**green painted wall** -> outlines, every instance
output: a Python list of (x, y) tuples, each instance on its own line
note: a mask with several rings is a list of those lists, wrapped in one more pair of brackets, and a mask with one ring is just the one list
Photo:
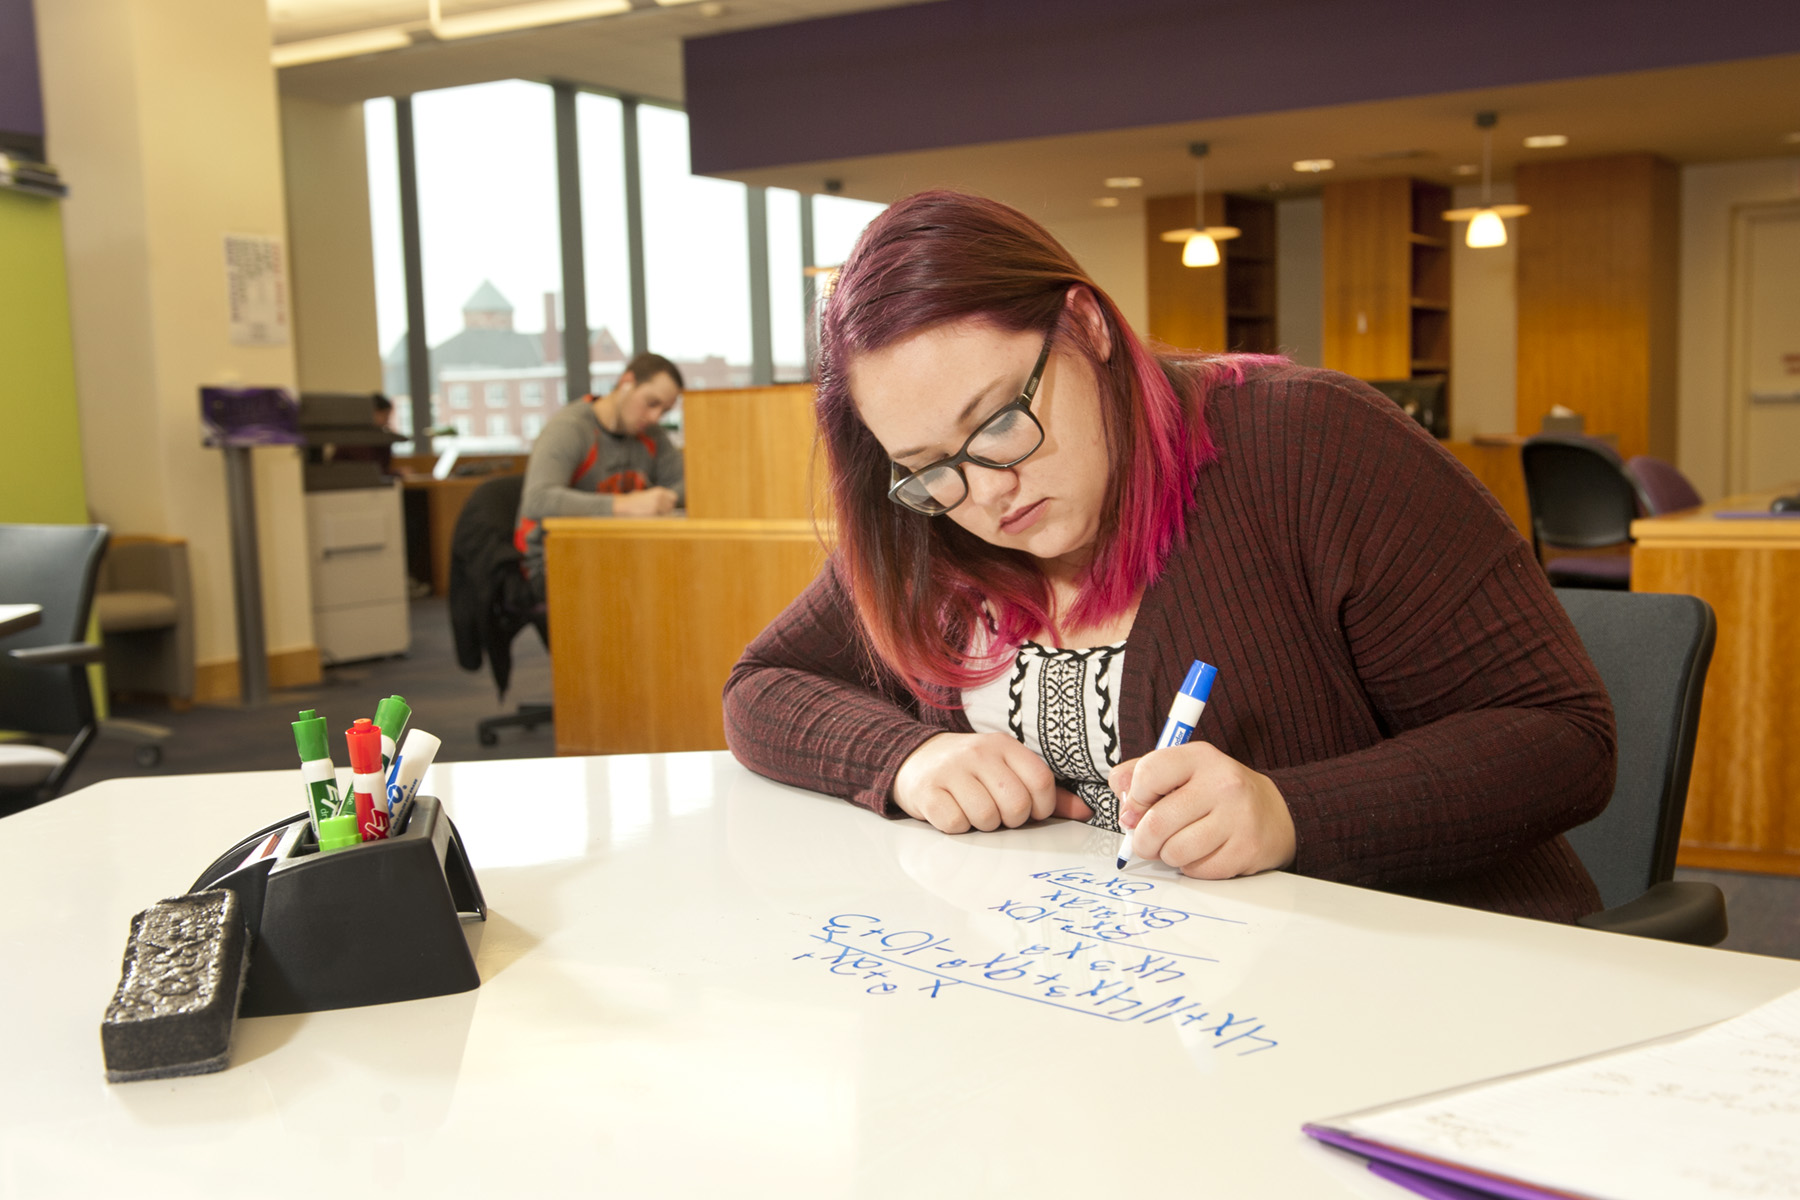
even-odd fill
[(60, 206), (56, 201), (0, 189), (0, 522), (77, 523), (88, 520), (73, 361)]

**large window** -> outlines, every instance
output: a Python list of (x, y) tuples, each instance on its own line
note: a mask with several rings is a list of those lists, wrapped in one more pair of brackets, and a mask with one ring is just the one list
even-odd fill
[[(555, 94), (549, 86), (514, 80), (419, 93), (407, 101), (377, 100), (365, 105), (379, 330), (388, 392), (396, 399), (397, 427), (407, 429), (407, 288), (402, 264), (396, 105), (409, 103), (414, 132), (426, 339), (431, 355), (433, 424), (454, 428), (465, 452), (502, 449), (497, 439), (534, 438), (547, 416), (464, 415), (475, 409), (554, 407), (566, 389)], [(577, 92), (573, 108), (581, 200), (582, 260), (591, 382), (596, 392), (610, 388), (632, 352), (649, 349), (674, 358), (692, 388), (746, 385), (752, 377), (749, 215), (744, 185), (691, 174), (686, 114), (666, 107)], [(767, 190), (768, 297), (772, 367), (776, 381), (802, 380), (808, 367), (802, 242), (802, 204), (813, 206), (815, 264), (840, 263), (881, 205), (838, 197)], [(634, 299), (630, 283), (634, 252), (627, 222), (625, 113), (635, 112), (643, 239), (634, 250), (644, 272), (644, 292)], [(647, 346), (634, 345), (634, 325), (647, 329)]]
[(649, 349), (681, 362), (690, 387), (742, 386), (749, 382), (751, 361), (746, 197), (744, 185), (690, 174), (686, 113), (643, 104), (639, 109), (639, 121)]
[(831, 195), (814, 196), (814, 223), (815, 261), (822, 266), (837, 266), (844, 262), (864, 228), (884, 209), (885, 205)]
[(406, 350), (407, 305), (402, 236), (395, 102), (388, 97), (365, 101), (364, 116), (379, 350), (383, 361), (383, 390), (397, 405), (391, 427), (409, 436), (412, 429)]
[(767, 193), (769, 283), (774, 380), (778, 382), (798, 381), (807, 378), (806, 325), (809, 315), (805, 310), (803, 262), (800, 232), (801, 195), (788, 189), (770, 188)]
[(576, 96), (586, 300), (595, 388), (600, 388), (600, 375), (616, 375), (633, 350), (624, 163), (623, 106), (616, 98), (585, 93)]
[(520, 81), (504, 81), (421, 93), (413, 97), (426, 327), (435, 372), (473, 369), (498, 382), (487, 384), (487, 402), (505, 396), (507, 372), (536, 372), (544, 363), (547, 323), (558, 321), (555, 299), (561, 280), (552, 92), (548, 86)]

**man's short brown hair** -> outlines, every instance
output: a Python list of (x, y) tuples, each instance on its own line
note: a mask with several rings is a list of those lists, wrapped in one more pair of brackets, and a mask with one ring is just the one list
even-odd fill
[(637, 384), (644, 384), (662, 374), (668, 374), (675, 383), (678, 391), (685, 390), (685, 382), (679, 369), (669, 358), (653, 353), (646, 352), (635, 355), (626, 365), (622, 373), (630, 373)]

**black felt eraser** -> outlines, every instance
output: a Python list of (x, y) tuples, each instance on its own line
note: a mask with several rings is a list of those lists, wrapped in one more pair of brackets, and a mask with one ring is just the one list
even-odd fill
[(100, 1032), (109, 1083), (207, 1073), (224, 1069), (248, 961), (248, 939), (239, 899), (234, 891), (220, 889), (194, 893), (162, 901), (134, 917), (117, 990), (105, 1012)]

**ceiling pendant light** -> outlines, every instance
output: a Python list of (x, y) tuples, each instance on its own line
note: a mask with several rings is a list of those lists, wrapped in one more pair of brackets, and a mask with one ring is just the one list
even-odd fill
[(1489, 248), (1503, 246), (1508, 242), (1504, 219), (1526, 215), (1529, 211), (1529, 206), (1517, 204), (1493, 205), (1491, 194), (1491, 150), (1492, 130), (1497, 121), (1497, 114), (1490, 111), (1477, 114), (1475, 121), (1483, 136), (1482, 175), (1482, 205), (1477, 208), (1457, 209), (1444, 212), (1442, 217), (1448, 221), (1467, 221), (1469, 225), (1465, 235), (1465, 244), (1472, 248)]
[(1202, 231), (1190, 235), (1185, 241), (1182, 254), (1182, 262), (1184, 266), (1193, 268), (1219, 265), (1221, 258), (1219, 248), (1214, 236)]
[(1183, 244), (1182, 260), (1183, 266), (1197, 268), (1219, 265), (1221, 258), (1218, 242), (1238, 237), (1241, 230), (1231, 226), (1207, 226), (1205, 216), (1205, 195), (1204, 160), (1209, 151), (1209, 142), (1190, 143), (1190, 154), (1196, 159), (1196, 219), (1193, 227), (1167, 231), (1159, 235), (1164, 242), (1178, 242)]
[(1473, 248), (1489, 248), (1503, 246), (1507, 243), (1507, 233), (1501, 215), (1492, 208), (1484, 208), (1472, 214), (1465, 238), (1466, 244)]

